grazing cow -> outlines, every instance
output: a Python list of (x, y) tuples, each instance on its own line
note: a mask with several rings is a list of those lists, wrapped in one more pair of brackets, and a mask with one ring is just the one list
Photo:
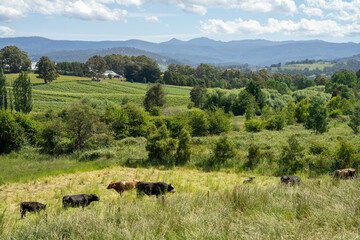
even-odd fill
[(335, 170), (333, 173), (333, 178), (346, 179), (353, 178), (355, 174), (356, 169), (347, 168), (349, 169), (345, 169)]
[(20, 208), (21, 218), (23, 218), (25, 216), (26, 212), (38, 212), (46, 209), (46, 204), (44, 204), (37, 202), (23, 202), (20, 204)]
[(109, 184), (107, 188), (108, 189), (113, 189), (117, 191), (120, 195), (126, 190), (131, 190), (136, 188), (138, 183), (141, 181), (137, 179), (131, 179), (133, 180), (124, 181), (114, 182)]
[(77, 207), (82, 206), (84, 209), (84, 207), (89, 205), (91, 202), (100, 200), (99, 197), (94, 194), (89, 195), (85, 194), (81, 194), (77, 195), (72, 195), (64, 196), (62, 200), (63, 204), (63, 207), (66, 208), (70, 206), (71, 207)]
[(251, 183), (255, 177), (249, 177), (249, 179), (248, 180), (244, 180), (243, 183)]
[(282, 176), (281, 178), (281, 182), (284, 184), (288, 184), (292, 185), (297, 184), (301, 184), (302, 182), (301, 178), (297, 176)]
[(161, 182), (139, 182), (137, 186), (137, 194), (140, 195), (144, 193), (149, 196), (154, 195), (156, 195), (157, 199), (160, 194), (163, 195), (167, 192), (171, 192), (173, 193), (175, 192), (175, 188), (171, 185), (173, 184), (168, 184)]

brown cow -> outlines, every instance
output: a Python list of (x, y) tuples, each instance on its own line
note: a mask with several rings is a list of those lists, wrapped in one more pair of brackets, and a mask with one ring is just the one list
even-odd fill
[(110, 183), (107, 188), (108, 189), (112, 189), (116, 190), (121, 196), (122, 194), (125, 190), (130, 190), (135, 189), (140, 181), (139, 179), (131, 179), (133, 180), (122, 181)]
[(333, 178), (346, 179), (353, 178), (355, 174), (355, 171), (357, 170), (350, 168), (346, 169), (335, 170), (333, 173)]

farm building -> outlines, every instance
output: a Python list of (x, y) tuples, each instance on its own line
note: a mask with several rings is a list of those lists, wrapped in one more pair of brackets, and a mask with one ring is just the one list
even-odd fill
[(115, 78), (120, 78), (124, 77), (118, 74), (113, 71), (107, 70), (109, 71), (105, 71), (104, 76), (104, 78), (108, 78), (109, 76), (110, 73), (112, 77)]

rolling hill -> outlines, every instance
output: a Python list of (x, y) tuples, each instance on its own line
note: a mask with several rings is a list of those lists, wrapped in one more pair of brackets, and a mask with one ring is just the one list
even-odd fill
[[(61, 57), (61, 61), (70, 61), (82, 50), (81, 54), (83, 57), (88, 56), (100, 50), (111, 53), (111, 51), (127, 54), (130, 52), (140, 54), (140, 50), (145, 51), (145, 53), (157, 58), (156, 60), (163, 59), (165, 63), (179, 63), (193, 65), (197, 65), (201, 63), (217, 64), (217, 65), (231, 62), (241, 64), (247, 63), (251, 65), (262, 66), (280, 62), (284, 63), (288, 61), (307, 59), (317, 59), (330, 60), (360, 54), (360, 43), (334, 43), (317, 40), (303, 41), (284, 41), (250, 40), (228, 41), (230, 42), (217, 41), (206, 38), (198, 38), (187, 41), (183, 41), (176, 39), (160, 43), (154, 43), (135, 39), (124, 41), (77, 41), (55, 40), (39, 37), (18, 37), (16, 38), (4, 38), (0, 39), (0, 48), (9, 45), (15, 45), (29, 53), (29, 55), (35, 59), (43, 55), (52, 56), (53, 59)], [(131, 48), (126, 51), (125, 48)]]

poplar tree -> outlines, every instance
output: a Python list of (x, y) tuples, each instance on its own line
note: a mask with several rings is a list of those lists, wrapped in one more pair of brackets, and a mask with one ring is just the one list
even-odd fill
[(6, 82), (6, 78), (3, 72), (3, 69), (0, 69), (0, 109), (7, 109), (7, 97)]
[(32, 93), (32, 88), (30, 78), (27, 73), (28, 72), (21, 72), (18, 77), (18, 78), (15, 79), (13, 86), (14, 102), (14, 106), (15, 110), (19, 112), (21, 111), (24, 113), (28, 113), (32, 110), (33, 106)]

